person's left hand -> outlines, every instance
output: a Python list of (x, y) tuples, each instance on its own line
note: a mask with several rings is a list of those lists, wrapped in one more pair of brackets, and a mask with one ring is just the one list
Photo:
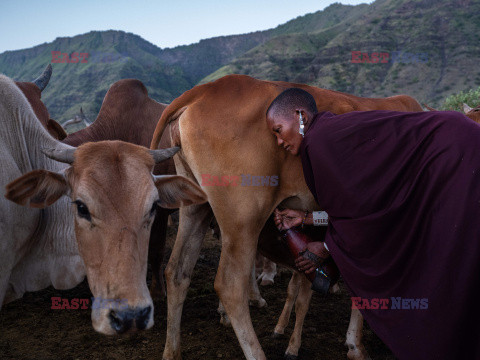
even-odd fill
[(274, 220), (276, 225), (279, 230), (286, 230), (298, 226), (302, 224), (303, 217), (305, 216), (305, 212), (300, 210), (294, 210), (290, 209), (278, 210), (278, 207), (274, 212)]

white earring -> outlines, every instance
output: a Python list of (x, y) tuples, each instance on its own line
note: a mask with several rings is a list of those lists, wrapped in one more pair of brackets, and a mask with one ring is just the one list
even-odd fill
[(303, 136), (301, 137), (304, 137), (304, 127), (303, 120), (301, 112), (299, 114), (300, 127), (299, 130), (299, 134)]

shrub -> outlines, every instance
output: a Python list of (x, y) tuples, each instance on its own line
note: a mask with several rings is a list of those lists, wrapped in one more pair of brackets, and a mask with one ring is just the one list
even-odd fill
[(453, 94), (447, 97), (442, 107), (441, 106), (442, 110), (450, 110), (463, 111), (463, 102), (473, 108), (480, 105), (480, 86), (476, 89), (471, 89), (467, 91), (462, 91), (457, 94)]

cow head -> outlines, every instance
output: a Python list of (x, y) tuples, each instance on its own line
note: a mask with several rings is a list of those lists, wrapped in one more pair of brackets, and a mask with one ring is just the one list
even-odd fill
[(45, 154), (49, 157), (70, 165), (62, 174), (43, 170), (36, 170), (26, 174), (7, 185), (6, 197), (19, 204), (37, 208), (47, 207), (64, 195), (70, 196), (75, 219), (75, 230), (79, 252), (85, 264), (89, 286), (95, 298), (118, 300), (98, 309), (92, 304), (92, 323), (96, 331), (106, 334), (114, 334), (139, 329), (147, 329), (153, 326), (153, 304), (146, 283), (147, 260), (150, 229), (158, 206), (172, 208), (206, 202), (206, 194), (193, 182), (181, 176), (161, 176), (155, 177), (151, 174), (154, 165), (173, 156), (180, 149), (149, 150), (140, 146), (119, 141), (103, 141), (84, 144), (77, 148), (59, 143), (55, 149), (44, 149)]
[[(466, 104), (464, 102), (463, 104), (463, 111), (465, 115), (474, 121), (478, 123), (480, 123), (480, 106), (475, 107), (477, 108), (472, 108)], [(437, 110), (433, 108), (428, 106), (429, 105), (425, 104), (424, 105), (428, 110), (433, 111), (437, 111)]]
[(41, 100), (41, 94), (48, 84), (52, 73), (52, 67), (49, 63), (42, 74), (32, 82), (16, 82), (16, 84), (26, 97), (40, 122), (55, 139), (63, 140), (67, 135), (62, 126), (52, 119), (50, 119), (49, 113), (45, 105)]
[(470, 118), (474, 121), (478, 123), (480, 123), (480, 106), (474, 107), (476, 108), (471, 108), (471, 107), (464, 103), (463, 106), (463, 110), (466, 116)]

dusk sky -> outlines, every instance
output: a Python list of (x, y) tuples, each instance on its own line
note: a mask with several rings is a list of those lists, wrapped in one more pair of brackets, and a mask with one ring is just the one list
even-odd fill
[(296, 17), (321, 10), (333, 3), (351, 4), (372, 3), (372, 1), (350, 0), (345, 1), (301, 0), (253, 0), (231, 1), (205, 0), (200, 1), (104, 0), (57, 1), (17, 0), (0, 0), (0, 52), (27, 48), (47, 42), (51, 42), (58, 37), (73, 36), (95, 30), (121, 30), (133, 33), (162, 48), (193, 43), (210, 37), (244, 33), (272, 28)]

